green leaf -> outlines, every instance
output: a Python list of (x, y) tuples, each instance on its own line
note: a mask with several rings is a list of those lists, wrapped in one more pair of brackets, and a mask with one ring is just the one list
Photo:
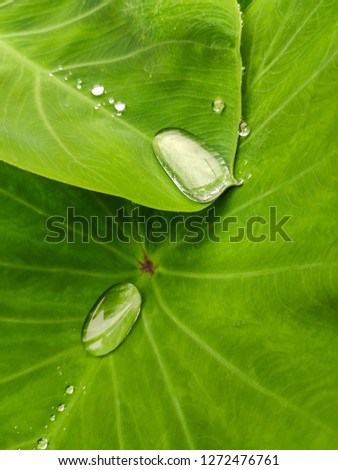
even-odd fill
[[(193, 134), (220, 153), (232, 171), (237, 142), (241, 108), (240, 18), (236, 0), (179, 0), (165, 1), (93, 0), (89, 2), (70, 0), (49, 3), (29, 0), (20, 0), (0, 6), (0, 73), (2, 106), (0, 116), (5, 131), (0, 140), (0, 158), (13, 165), (62, 182), (105, 193), (122, 196), (147, 206), (169, 210), (197, 211), (201, 205), (188, 200), (182, 195), (157, 162), (152, 149), (152, 139), (158, 131), (168, 127), (181, 128)], [(220, 96), (227, 105), (222, 114), (213, 113), (212, 102)], [(125, 112), (119, 118), (109, 99), (126, 103)], [(90, 92), (95, 83), (103, 86), (106, 94), (96, 97)]]
[[(215, 202), (215, 213), (225, 219), (223, 230), (209, 218), (209, 237), (220, 236), (221, 242), (206, 239), (190, 245), (184, 237), (191, 234), (178, 225), (178, 242), (147, 243), (146, 250), (156, 269), (152, 278), (142, 273), (144, 248), (139, 242), (102, 244), (80, 239), (81, 221), (87, 231), (85, 220), (78, 218), (75, 232), (68, 230), (69, 243), (46, 243), (46, 219), (52, 215), (65, 216), (67, 207), (75, 207), (75, 216), (98, 216), (102, 235), (105, 216), (123, 207), (129, 212), (137, 206), (119, 199), (52, 182), (3, 164), (0, 172), (1, 246), (0, 318), (2, 337), (0, 348), (0, 440), (0, 448), (33, 448), (39, 438), (48, 437), (50, 449), (181, 448), (216, 449), (298, 449), (335, 448), (338, 429), (337, 365), (337, 254), (336, 217), (337, 209), (334, 111), (331, 104), (335, 79), (334, 3), (328, 0), (302, 2), (270, 0), (253, 2), (245, 18), (243, 49), (246, 72), (244, 114), (253, 131), (240, 145), (237, 171), (245, 180), (243, 185)], [(88, 356), (81, 344), (81, 328), (88, 312), (101, 294), (116, 282), (133, 282), (141, 292), (143, 303), (141, 315), (128, 337), (115, 352), (101, 359)], [(240, 243), (228, 240), (250, 221), (254, 228)], [(171, 222), (178, 215), (142, 209), (144, 217), (160, 216)], [(276, 232), (276, 222), (291, 215), (283, 227), (285, 234)], [(264, 217), (270, 223), (259, 229), (257, 217)], [(64, 393), (68, 384), (76, 387), (73, 394)], [(268, 238), (254, 244), (254, 238), (265, 234)], [(60, 403), (66, 404), (63, 413), (55, 409)], [(55, 422), (48, 421), (51, 414), (56, 414)], [(206, 208), (199, 216), (208, 215)]]

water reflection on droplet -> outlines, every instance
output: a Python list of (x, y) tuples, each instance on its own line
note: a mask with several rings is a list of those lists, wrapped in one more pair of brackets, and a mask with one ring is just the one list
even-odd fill
[(243, 121), (240, 123), (239, 130), (239, 134), (241, 137), (245, 137), (249, 135), (251, 131), (251, 130), (247, 124), (247, 123)]
[(132, 283), (120, 283), (107, 290), (98, 300), (89, 313), (85, 321), (82, 332), (82, 342), (87, 352), (95, 356), (102, 356), (107, 354), (115, 349), (121, 344), (128, 334), (136, 321), (139, 315), (141, 307), (141, 296), (137, 288)]
[(104, 93), (105, 89), (104, 86), (97, 84), (96, 84), (92, 87), (91, 92), (94, 96), (100, 96)]
[(225, 103), (224, 102), (221, 98), (218, 98), (214, 100), (212, 104), (212, 110), (216, 113), (220, 114), (224, 111), (225, 107)]
[(159, 162), (172, 180), (185, 196), (197, 202), (203, 203), (212, 201), (218, 197), (226, 188), (240, 183), (232, 176), (224, 159), (218, 152), (210, 148), (203, 142), (195, 136), (181, 129), (164, 129), (155, 136), (153, 142), (153, 148), (156, 156)]
[(43, 450), (47, 449), (49, 443), (47, 438), (40, 438), (37, 442), (36, 446), (37, 450)]

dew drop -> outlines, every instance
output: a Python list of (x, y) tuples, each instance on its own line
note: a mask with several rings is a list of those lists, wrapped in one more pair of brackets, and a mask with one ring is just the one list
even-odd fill
[(53, 413), (50, 417), (50, 421), (53, 422), (55, 421), (56, 417)]
[(117, 110), (117, 115), (120, 116), (121, 116), (124, 111), (125, 111), (126, 105), (126, 104), (121, 101), (117, 101), (114, 105), (116, 112)]
[(54, 75), (51, 71), (49, 74), (50, 77), (53, 77)]
[(100, 103), (98, 103), (94, 105), (94, 109), (97, 110), (101, 107)]
[(242, 75), (245, 75), (246, 71), (246, 67), (244, 66), (242, 66)]
[(203, 142), (193, 135), (181, 129), (164, 129), (155, 136), (153, 142), (153, 148), (156, 156), (159, 162), (168, 175), (185, 196), (194, 201), (201, 203), (209, 202), (214, 200), (228, 187), (240, 184), (231, 174), (223, 157), (217, 152), (209, 147)]
[(62, 403), (58, 405), (57, 409), (59, 412), (63, 412), (65, 409), (65, 405)]
[(62, 65), (59, 65), (58, 68), (59, 71), (62, 71), (63, 69)]
[(132, 283), (121, 283), (115, 285), (107, 290), (98, 300), (89, 313), (84, 323), (82, 331), (82, 342), (87, 352), (95, 356), (103, 356), (109, 353), (118, 347), (128, 335), (139, 315), (142, 301), (138, 290)]
[(246, 137), (250, 134), (251, 130), (248, 126), (246, 122), (242, 121), (240, 124), (239, 129), (239, 135), (242, 137)]
[(39, 439), (38, 439), (36, 448), (38, 449), (36, 450), (43, 450), (47, 449), (49, 443), (47, 439), (45, 438), (41, 438)]
[(104, 93), (105, 89), (102, 85), (96, 84), (92, 87), (91, 92), (94, 96), (100, 96)]
[(74, 386), (72, 385), (68, 385), (65, 390), (65, 393), (69, 395), (72, 395), (74, 392)]
[(115, 101), (114, 98), (113, 99), (112, 97), (108, 99), (108, 101), (110, 105), (114, 104)]
[(82, 89), (82, 85), (79, 83), (77, 83), (76, 86), (77, 89), (80, 90)]
[(220, 114), (224, 111), (225, 107), (225, 105), (224, 101), (220, 98), (217, 98), (213, 101), (212, 106), (212, 110), (216, 113)]

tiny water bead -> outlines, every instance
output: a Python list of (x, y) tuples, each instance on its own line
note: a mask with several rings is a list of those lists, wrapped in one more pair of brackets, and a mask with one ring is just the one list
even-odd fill
[(112, 97), (108, 99), (108, 103), (111, 105), (114, 104), (115, 101), (114, 98), (113, 99)]
[(94, 356), (104, 356), (117, 348), (122, 343), (129, 333), (136, 321), (140, 313), (142, 300), (138, 290), (132, 283), (119, 283), (108, 289), (98, 300), (89, 313), (84, 323), (82, 331), (82, 342), (86, 351)]
[(65, 390), (65, 393), (69, 395), (72, 395), (74, 392), (74, 386), (72, 385), (68, 385)]
[(241, 184), (231, 174), (227, 165), (223, 157), (217, 152), (209, 147), (195, 136), (181, 129), (164, 129), (155, 136), (153, 142), (153, 148), (158, 161), (171, 179), (184, 195), (195, 202), (204, 203), (213, 201), (228, 187)]
[(117, 115), (120, 116), (121, 116), (124, 111), (125, 111), (126, 105), (126, 104), (121, 101), (117, 101), (114, 105), (116, 112), (117, 110)]
[(39, 438), (36, 445), (37, 450), (43, 450), (47, 449), (49, 443), (47, 438)]
[(56, 418), (55, 414), (52, 414), (50, 417), (50, 421), (53, 422), (54, 422)]
[(250, 134), (251, 130), (247, 124), (247, 123), (243, 121), (240, 123), (239, 130), (239, 135), (242, 137), (246, 137)]
[(97, 84), (96, 84), (92, 87), (91, 92), (94, 96), (101, 96), (105, 91), (105, 90), (104, 86)]
[(65, 404), (62, 403), (58, 405), (57, 409), (59, 412), (63, 412), (65, 409)]
[(218, 98), (214, 100), (212, 104), (212, 110), (216, 113), (220, 114), (224, 111), (225, 107), (225, 103), (224, 102), (221, 98)]

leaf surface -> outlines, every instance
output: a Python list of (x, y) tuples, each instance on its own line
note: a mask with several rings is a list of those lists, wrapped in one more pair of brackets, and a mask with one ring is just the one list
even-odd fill
[[(86, 2), (64, 0), (56, 3), (22, 0), (5, 4), (0, 10), (0, 72), (2, 108), (0, 114), (3, 130), (0, 136), (0, 158), (9, 163), (52, 179), (104, 193), (122, 196), (147, 206), (170, 210), (197, 211), (201, 206), (186, 199), (167, 176), (155, 158), (152, 148), (152, 140), (156, 133), (165, 128), (181, 128), (195, 135), (220, 153), (232, 171), (237, 142), (241, 108), (240, 19), (236, 1), (177, 0), (165, 1), (94, 0)], [(212, 102), (221, 97), (226, 104), (225, 112), (218, 114), (212, 111)], [(126, 109), (119, 117), (111, 100), (124, 102)], [(103, 85), (105, 93), (94, 97), (91, 91), (95, 85)]]
[[(190, 245), (184, 237), (192, 234), (179, 225), (177, 242), (147, 243), (146, 250), (157, 268), (152, 279), (140, 273), (144, 247), (139, 243), (80, 243), (81, 219), (77, 219), (76, 232), (68, 231), (71, 243), (46, 244), (46, 219), (52, 215), (66, 216), (67, 207), (75, 207), (76, 215), (99, 217), (100, 233), (104, 233), (104, 217), (123, 207), (129, 214), (136, 206), (119, 199), (52, 182), (3, 164), (1, 168), (1, 264), (0, 302), (2, 341), (0, 347), (0, 417), (1, 448), (33, 448), (40, 437), (48, 437), (50, 449), (179, 449), (186, 448), (209, 449), (333, 449), (337, 447), (338, 409), (336, 364), (338, 360), (337, 332), (337, 214), (335, 132), (331, 102), (335, 77), (334, 2), (305, 2), (256, 0), (247, 11), (243, 41), (243, 59), (247, 68), (244, 95), (244, 116), (252, 128), (251, 135), (240, 143), (237, 172), (245, 179), (243, 186), (217, 201), (214, 212), (230, 225), (202, 225), (211, 238), (220, 237), (221, 241), (204, 240)], [(100, 359), (89, 356), (82, 348), (80, 334), (83, 321), (98, 297), (116, 282), (133, 282), (144, 297), (141, 315), (129, 336), (113, 354)], [(228, 241), (254, 217), (264, 217), (270, 223), (260, 228), (257, 222), (241, 242)], [(145, 218), (162, 215), (169, 223), (177, 214), (140, 209)], [(291, 242), (272, 229), (285, 216), (292, 216), (283, 227)], [(76, 388), (71, 396), (64, 393), (68, 384)], [(267, 235), (267, 239), (254, 243), (252, 238)], [(61, 402), (67, 407), (61, 413), (55, 409)], [(53, 413), (57, 416), (53, 423), (48, 420)], [(125, 223), (126, 235), (132, 227)], [(199, 216), (208, 216), (206, 208)]]

